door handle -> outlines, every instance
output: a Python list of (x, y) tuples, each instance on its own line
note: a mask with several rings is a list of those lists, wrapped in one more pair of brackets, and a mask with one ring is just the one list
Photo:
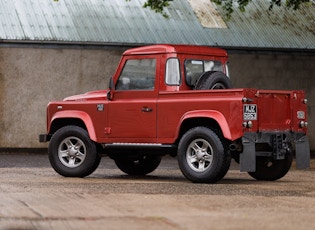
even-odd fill
[(152, 112), (153, 109), (148, 107), (144, 107), (140, 110), (143, 112)]

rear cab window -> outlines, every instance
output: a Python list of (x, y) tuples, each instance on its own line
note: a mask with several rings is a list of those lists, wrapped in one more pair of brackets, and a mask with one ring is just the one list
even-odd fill
[(224, 72), (225, 67), (220, 61), (214, 60), (202, 60), (192, 59), (188, 59), (184, 61), (185, 74), (185, 78), (186, 84), (190, 86), (194, 86), (199, 77), (205, 72), (212, 71), (219, 71)]

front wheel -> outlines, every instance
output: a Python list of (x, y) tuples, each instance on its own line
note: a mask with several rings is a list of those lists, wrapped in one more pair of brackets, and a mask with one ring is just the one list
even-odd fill
[(182, 172), (186, 178), (193, 182), (206, 183), (214, 183), (218, 181), (223, 178), (226, 174), (228, 170), (230, 165), (231, 159), (229, 152), (224, 150), (224, 146), (218, 135), (208, 128), (204, 127), (195, 127), (186, 132), (181, 139), (179, 143), (178, 152), (178, 163), (180, 168)]
[(48, 152), (49, 150), (49, 160), (51, 164), (55, 171), (61, 175), (68, 177), (84, 177), (89, 175), (95, 171), (99, 164), (101, 159), (100, 155), (97, 153), (97, 149), (95, 144), (89, 137), (87, 131), (79, 127), (75, 126), (65, 126), (57, 131), (53, 136), (50, 142)]

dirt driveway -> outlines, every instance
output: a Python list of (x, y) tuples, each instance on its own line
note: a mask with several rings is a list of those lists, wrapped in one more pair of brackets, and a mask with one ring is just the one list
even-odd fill
[(153, 173), (145, 177), (130, 177), (120, 172), (115, 166), (112, 160), (103, 157), (100, 167), (88, 178), (65, 178), (56, 174), (50, 166), (46, 155), (38, 154), (7, 154), (1, 153), (0, 158), (0, 229), (116, 229), (146, 229), (190, 229), (238, 229), (242, 230), (247, 229), (284, 229), (288, 230), (315, 229), (315, 161), (312, 162), (312, 167), (310, 171), (298, 171), (293, 169), (281, 180), (274, 182), (259, 182), (254, 180), (245, 173), (240, 173), (234, 164), (224, 179), (216, 184), (193, 184), (184, 178), (178, 168), (176, 159), (168, 157), (164, 158), (159, 168)]

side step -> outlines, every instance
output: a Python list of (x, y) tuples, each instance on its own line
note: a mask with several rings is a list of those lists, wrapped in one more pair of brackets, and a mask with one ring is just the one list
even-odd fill
[(176, 156), (177, 154), (177, 146), (175, 145), (170, 145), (151, 143), (113, 143), (109, 144), (103, 144), (103, 148), (104, 154), (106, 154), (113, 158), (118, 155), (131, 155), (148, 155), (146, 154), (153, 155), (167, 155)]
[(175, 148), (178, 146), (174, 145), (157, 144), (155, 143), (112, 143), (110, 144), (104, 144), (103, 147), (106, 148), (128, 148), (126, 149), (133, 148), (146, 148), (150, 149), (168, 148)]

